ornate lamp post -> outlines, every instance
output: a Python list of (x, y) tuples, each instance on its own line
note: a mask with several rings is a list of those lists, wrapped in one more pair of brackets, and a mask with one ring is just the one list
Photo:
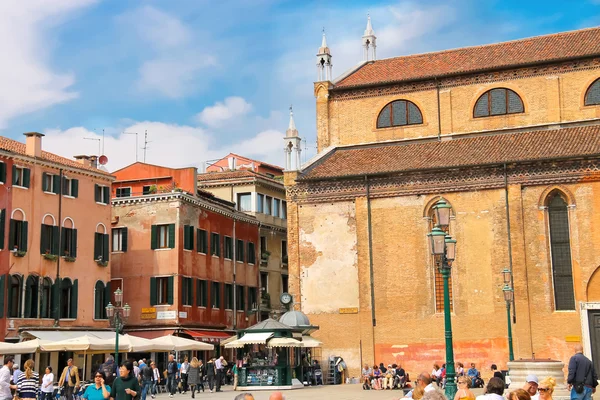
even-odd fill
[(114, 293), (115, 299), (115, 307), (109, 302), (106, 308), (107, 317), (109, 318), (111, 327), (114, 327), (116, 332), (115, 353), (115, 362), (118, 368), (119, 362), (118, 363), (119, 352), (119, 332), (122, 330), (130, 315), (131, 307), (127, 304), (121, 306), (123, 298), (123, 293), (119, 287)]
[(444, 284), (444, 308), (445, 330), (446, 362), (446, 375), (447, 381), (445, 391), (447, 399), (453, 399), (457, 390), (455, 379), (455, 371), (453, 349), (451, 317), (450, 308), (449, 285), (449, 279), (451, 275), (451, 266), (455, 258), (456, 250), (456, 240), (444, 232), (449, 225), (451, 206), (441, 198), (433, 208), (436, 216), (437, 224), (428, 235), (431, 247), (431, 253), (436, 259), (436, 263), (439, 270), (442, 275)]
[(511, 305), (514, 300), (514, 290), (510, 287), (511, 279), (511, 271), (505, 268), (502, 272), (504, 281), (503, 293), (506, 304), (507, 314), (508, 343), (509, 355), (509, 361), (514, 361), (513, 342), (512, 334), (511, 317), (510, 308), (511, 310)]

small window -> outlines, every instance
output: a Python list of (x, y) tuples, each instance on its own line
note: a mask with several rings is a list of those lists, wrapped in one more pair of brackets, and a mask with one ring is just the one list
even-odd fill
[(7, 316), (10, 318), (20, 318), (22, 309), (22, 296), (23, 278), (18, 275), (9, 275), (8, 294), (7, 298), (8, 304)]
[(233, 301), (233, 285), (231, 284), (225, 284), (225, 309), (231, 310), (233, 307), (234, 302)]
[(268, 293), (268, 272), (261, 272), (260, 275), (260, 282), (261, 292), (264, 293)]
[(59, 231), (57, 226), (42, 224), (41, 229), (40, 246), (41, 254), (59, 255), (59, 250), (58, 246), (59, 238)]
[(267, 249), (267, 241), (265, 236), (261, 236), (260, 239), (260, 250), (261, 258), (265, 257), (268, 250)]
[(251, 242), (248, 242), (248, 249), (247, 260), (248, 264), (255, 264), (255, 244)]
[(60, 287), (60, 318), (76, 319), (78, 309), (77, 305), (78, 297), (78, 280), (76, 279), (72, 282), (68, 277), (62, 280)]
[(268, 215), (271, 215), (272, 205), (273, 198), (269, 196), (265, 196), (264, 213)]
[(0, 183), (6, 183), (6, 163), (0, 161)]
[(125, 226), (124, 228), (116, 228), (112, 229), (112, 252), (127, 252), (127, 242), (128, 230)]
[(198, 279), (197, 282), (197, 292), (196, 296), (197, 306), (202, 307), (206, 307), (208, 303), (208, 284), (206, 280), (202, 280)]
[(248, 287), (248, 311), (256, 310), (258, 309), (257, 298), (257, 288), (255, 287)]
[[(4, 249), (5, 243), (5, 227), (6, 209), (0, 209), (0, 250)], [(0, 310), (0, 317), (2, 315)]]
[(220, 283), (218, 282), (212, 282), (211, 295), (211, 304), (212, 308), (221, 308), (221, 302)]
[(600, 78), (598, 78), (591, 84), (587, 91), (585, 96), (585, 100), (584, 104), (587, 106), (588, 105), (600, 105)]
[(423, 120), (421, 112), (415, 104), (406, 100), (398, 100), (388, 104), (381, 110), (377, 122), (377, 128), (383, 128), (395, 126), (422, 124)]
[(28, 222), (24, 221), (11, 219), (10, 221), (9, 234), (9, 250), (13, 250), (17, 251), (26, 252), (27, 250), (28, 234)]
[(207, 254), (208, 250), (208, 241), (207, 230), (197, 229), (197, 249), (198, 253), (202, 253)]
[(47, 193), (59, 194), (60, 190), (60, 176), (46, 173), (42, 173), (42, 190)]
[(110, 198), (110, 187), (96, 184), (95, 187), (95, 200), (97, 203), (104, 204), (109, 204)]
[(62, 194), (66, 196), (74, 197), (78, 197), (78, 180), (69, 178), (63, 177)]
[(287, 240), (282, 240), (281, 243), (281, 249), (282, 263), (287, 265), (288, 261), (287, 241)]
[(220, 235), (217, 233), (211, 233), (211, 255), (215, 256), (220, 257), (221, 253), (220, 239)]
[(13, 166), (13, 180), (12, 182), (14, 186), (29, 188), (30, 184), (30, 169), (22, 167)]
[(105, 262), (109, 261), (109, 235), (96, 232), (95, 234), (94, 257), (95, 261)]
[(194, 248), (194, 227), (189, 225), (184, 225), (183, 230), (184, 228), (184, 249), (187, 250), (193, 250)]
[(231, 237), (225, 236), (224, 243), (224, 258), (227, 259), (233, 259), (233, 240)]
[(518, 94), (510, 89), (502, 88), (495, 88), (484, 93), (477, 101), (474, 108), (474, 118), (509, 114), (524, 113), (524, 106), (522, 101)]
[(151, 248), (154, 250), (158, 249), (162, 249), (175, 248), (175, 224), (169, 224), (167, 225), (152, 225), (151, 232)]
[(143, 186), (143, 190), (142, 191), (143, 195), (147, 195), (152, 193), (152, 187), (149, 185), (145, 186)]
[(126, 197), (130, 197), (131, 195), (131, 188), (129, 187), (125, 187), (123, 188), (116, 188), (116, 196), (117, 198)]
[(251, 193), (239, 193), (237, 196), (237, 206), (239, 211), (247, 212), (251, 212), (252, 211), (251, 202)]
[(187, 306), (192, 306), (193, 304), (193, 282), (192, 278), (187, 277), (183, 277), (182, 280), (182, 305)]
[(282, 201), (281, 211), (280, 216), (282, 219), (287, 219), (287, 203), (286, 201)]
[(238, 285), (236, 287), (236, 307), (237, 311), (243, 311), (245, 308), (245, 303), (246, 305), (245, 299), (244, 286)]
[(236, 261), (240, 262), (244, 262), (244, 241), (242, 240), (237, 240), (236, 245)]
[(288, 275), (282, 275), (282, 292), (285, 293), (289, 292), (289, 279)]
[[(173, 301), (169, 302), (169, 277), (157, 277), (156, 280), (156, 291), (157, 289), (156, 295), (157, 303), (155, 303), (159, 305), (164, 304), (171, 304)], [(172, 292), (172, 287), (170, 289)]]
[(263, 213), (264, 207), (264, 197), (266, 197), (262, 194), (257, 194), (257, 202), (256, 200), (257, 210), (255, 210), (259, 213)]
[(61, 235), (62, 235), (61, 244), (62, 248), (61, 249), (61, 256), (72, 257), (77, 257), (77, 229), (67, 228), (63, 227)]
[(280, 205), (281, 201), (278, 199), (274, 199), (273, 204), (273, 216), (278, 217), (280, 216)]

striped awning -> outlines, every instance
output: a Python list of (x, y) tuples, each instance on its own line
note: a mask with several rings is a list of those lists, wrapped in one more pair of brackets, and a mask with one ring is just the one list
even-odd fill
[(322, 346), (322, 342), (310, 336), (306, 335), (305, 334), (302, 338), (303, 347), (310, 348), (320, 347)]
[(302, 341), (291, 338), (274, 338), (269, 340), (267, 347), (304, 347)]
[(233, 341), (225, 345), (225, 348), (241, 348), (249, 344), (266, 344), (266, 341), (273, 336), (273, 332), (251, 332), (246, 334), (241, 338)]

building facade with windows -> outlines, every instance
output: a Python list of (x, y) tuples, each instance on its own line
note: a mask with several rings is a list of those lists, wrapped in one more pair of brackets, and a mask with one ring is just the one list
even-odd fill
[(257, 250), (260, 257), (260, 316), (262, 320), (279, 315), (282, 311), (279, 298), (282, 293), (288, 291), (287, 224), (287, 205), (283, 183), (283, 169), (269, 165), (261, 168), (262, 162), (230, 154), (224, 160), (219, 160), (214, 164), (227, 165), (228, 170), (216, 169), (211, 166), (207, 169), (208, 173), (198, 174), (198, 187), (211, 193), (218, 197), (234, 203), (238, 210), (253, 216), (260, 222), (260, 237)]
[(6, 340), (17, 342), (24, 331), (34, 332), (43, 329), (108, 329), (106, 315), (94, 313), (96, 296), (86, 294), (98, 292), (102, 294), (102, 308), (109, 302), (103, 300), (110, 283), (109, 256), (102, 249), (98, 238), (107, 238), (110, 227), (110, 204), (107, 197), (99, 199), (96, 195), (98, 188), (106, 188), (106, 194), (110, 189), (112, 176), (95, 166), (95, 157), (77, 156), (75, 161), (42, 150), (42, 133), (26, 133), (26, 143), (0, 137), (0, 309), (1, 333)]
[[(321, 328), (315, 335), (324, 343), (324, 353), (341, 355), (356, 375), (362, 363), (401, 363), (409, 373), (419, 373), (424, 365), (445, 360), (442, 279), (429, 252), (427, 234), (435, 224), (431, 208), (442, 197), (453, 207), (449, 232), (458, 242), (451, 280), (451, 299), (455, 360), (480, 365), (494, 361), (504, 369), (508, 354), (506, 306), (503, 295), (503, 268), (512, 269), (515, 304), (513, 329), (515, 358), (548, 358), (568, 361), (576, 341), (582, 343), (587, 353), (600, 368), (600, 250), (593, 223), (600, 208), (596, 195), (600, 188), (600, 28), (594, 28), (489, 45), (377, 60), (372, 45), (365, 44), (366, 58), (354, 69), (334, 80), (315, 82), (318, 154), (312, 161), (286, 171), (290, 289), (296, 306)], [(294, 135), (287, 135), (286, 144), (293, 144)], [(330, 56), (335, 51), (319, 51)]]
[[(258, 277), (258, 264), (259, 222), (253, 217), (236, 210), (234, 204), (217, 198), (208, 192), (196, 190), (197, 169), (193, 168), (174, 169), (138, 163), (114, 172), (117, 187), (113, 190), (111, 232), (112, 286), (123, 289), (123, 299), (133, 308), (125, 330), (140, 336), (151, 338), (173, 333), (215, 343), (231, 335), (234, 329), (242, 329), (256, 323), (259, 302)], [(122, 187), (130, 188), (130, 194), (116, 191)], [(149, 191), (144, 189), (148, 184), (157, 186)]]

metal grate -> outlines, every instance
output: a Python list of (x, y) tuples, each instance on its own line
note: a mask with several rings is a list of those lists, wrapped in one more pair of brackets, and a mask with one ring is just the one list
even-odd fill
[(522, 100), (517, 93), (509, 89), (503, 88), (495, 88), (484, 93), (477, 101), (474, 108), (473, 114), (475, 118), (509, 114), (522, 113), (524, 112), (524, 106)]
[(586, 93), (585, 100), (585, 105), (600, 105), (600, 78), (599, 78), (591, 84)]
[(377, 123), (377, 128), (383, 128), (393, 126), (402, 126), (407, 125), (422, 124), (423, 122), (422, 114), (418, 107), (413, 103), (407, 100), (397, 100), (385, 106), (380, 113)]
[(551, 254), (554, 286), (555, 306), (557, 310), (575, 310), (574, 292), (572, 271), (569, 227), (567, 203), (564, 200), (558, 193), (554, 193), (548, 204)]

